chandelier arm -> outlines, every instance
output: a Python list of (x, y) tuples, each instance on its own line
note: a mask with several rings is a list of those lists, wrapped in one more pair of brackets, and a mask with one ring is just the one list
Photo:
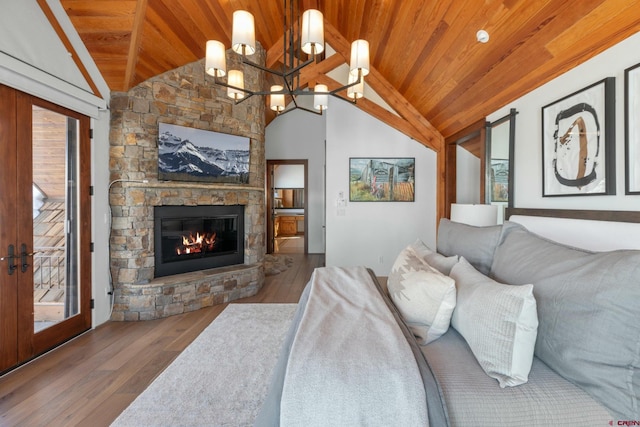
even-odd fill
[(242, 62), (244, 65), (248, 65), (266, 72), (286, 78), (312, 63), (315, 62), (315, 54), (312, 54), (310, 58), (304, 62), (295, 67), (296, 68), (281, 70), (276, 70), (268, 68), (252, 61), (243, 56), (242, 58)]
[(260, 93), (243, 88), (232, 85), (229, 84), (223, 81), (218, 80), (218, 78), (214, 76), (214, 83), (217, 85), (223, 86), (225, 87), (234, 89), (242, 92), (248, 95), (247, 98), (249, 97)]
[(328, 93), (331, 95), (337, 96), (337, 93), (354, 86), (358, 84), (362, 83), (363, 79), (362, 72), (363, 71), (359, 70), (358, 75), (358, 80), (355, 81), (346, 85), (333, 90)]

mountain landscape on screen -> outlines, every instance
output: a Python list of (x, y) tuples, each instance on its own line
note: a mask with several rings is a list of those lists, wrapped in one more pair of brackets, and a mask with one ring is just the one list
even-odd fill
[(249, 138), (160, 123), (159, 127), (158, 150), (158, 179), (173, 180), (236, 183), (248, 184), (249, 168)]

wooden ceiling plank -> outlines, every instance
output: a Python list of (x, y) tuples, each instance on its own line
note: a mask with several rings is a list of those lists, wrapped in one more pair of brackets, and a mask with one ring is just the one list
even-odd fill
[[(192, 23), (181, 11), (182, 7), (168, 7), (162, 0), (156, 0), (151, 3), (149, 7), (154, 13), (149, 15), (157, 18), (162, 21), (163, 32), (161, 32), (171, 39), (176, 49), (185, 53), (184, 57), (189, 57), (193, 59), (203, 57), (204, 48), (206, 43), (200, 43), (196, 40), (197, 36), (191, 28)], [(190, 53), (186, 54), (187, 50)]]
[[(632, 8), (638, 8), (637, 1), (630, 1), (625, 5), (618, 3), (604, 2), (595, 8), (572, 26), (559, 33), (553, 40), (546, 44), (546, 47), (553, 56), (558, 56), (567, 51), (575, 51), (586, 44), (590, 45), (590, 49), (597, 49), (597, 46), (601, 45), (603, 40), (609, 39), (615, 37), (615, 33), (626, 34), (625, 28), (632, 27), (640, 29), (637, 20), (632, 12)], [(616, 32), (616, 27), (621, 30)], [(588, 33), (588, 37), (583, 36)], [(618, 36), (617, 40), (621, 40)]]
[[(531, 81), (532, 89), (549, 81), (551, 77), (540, 73), (541, 68), (550, 67), (554, 69), (560, 68), (565, 71), (569, 69), (563, 66), (544, 48), (546, 41), (552, 39), (557, 32), (563, 29), (567, 22), (575, 22), (584, 12), (578, 12), (573, 9), (571, 4), (565, 4), (566, 8), (556, 9), (557, 16), (562, 16), (558, 19), (545, 21), (544, 25), (538, 23), (538, 28), (527, 27), (523, 30), (529, 32), (529, 37), (520, 36), (519, 40), (526, 40), (515, 48), (484, 75), (479, 78), (473, 77), (473, 81), (460, 81), (456, 88), (434, 106), (429, 115), (437, 126), (442, 129), (454, 123), (459, 123), (460, 112), (452, 112), (450, 107), (451, 97), (456, 97), (457, 101), (471, 103), (477, 108), (483, 92), (501, 94), (494, 97), (491, 104), (483, 104), (485, 115), (505, 104), (496, 102), (513, 100), (511, 86), (516, 84), (521, 79), (527, 79), (531, 76), (535, 76), (535, 80)], [(580, 3), (586, 9), (600, 1), (594, 1), (588, 4), (585, 0)], [(526, 52), (528, 55), (517, 55), (516, 52)], [(530, 25), (535, 26), (535, 19)], [(555, 7), (550, 3), (547, 7)], [(548, 15), (542, 14), (540, 18)]]
[(122, 90), (127, 90), (134, 86), (135, 71), (138, 61), (138, 54), (141, 42), (141, 38), (147, 7), (147, 0), (140, 0), (136, 2), (136, 9), (134, 15), (133, 25), (131, 28), (131, 36), (129, 45), (124, 78), (124, 86)]
[[(451, 52), (459, 52), (458, 56), (453, 56), (449, 53), (442, 56), (442, 60), (434, 64), (434, 68), (429, 73), (427, 79), (434, 90), (430, 95), (429, 103), (433, 106), (448, 102), (443, 100), (447, 91), (441, 86), (446, 77), (442, 71), (456, 69), (456, 81), (462, 86), (457, 90), (462, 93), (461, 87), (469, 88), (463, 84), (473, 85), (520, 48), (529, 38), (535, 37), (549, 23), (543, 18), (555, 9), (548, 2), (546, 5), (524, 2), (511, 9), (498, 8), (493, 14), (489, 14), (490, 18), (485, 27), (490, 33), (494, 33), (493, 28), (502, 29), (494, 34), (489, 44), (482, 44), (475, 41), (473, 34), (469, 34), (463, 39), (474, 41), (465, 41), (463, 45), (454, 43), (451, 47)], [(529, 64), (535, 61), (539, 62), (548, 59), (548, 54), (538, 58), (530, 54), (524, 56)], [(411, 101), (421, 103), (419, 99), (410, 96)], [(415, 94), (415, 86), (410, 86), (408, 90)], [(428, 110), (422, 113), (429, 114)], [(449, 95), (448, 100), (452, 99)]]
[(130, 16), (135, 8), (136, 0), (124, 0), (120, 1), (114, 0), (107, 1), (85, 0), (61, 0), (61, 4), (70, 18), (80, 17), (84, 18), (93, 16), (102, 17), (125, 17)]

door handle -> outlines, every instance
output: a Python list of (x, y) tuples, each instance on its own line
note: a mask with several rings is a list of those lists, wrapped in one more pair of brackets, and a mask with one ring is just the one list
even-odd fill
[(12, 275), (17, 268), (17, 266), (14, 261), (16, 257), (15, 254), (14, 250), (14, 246), (15, 245), (11, 244), (8, 247), (8, 255), (4, 257), (0, 257), (0, 261), (2, 261), (7, 260), (8, 264), (8, 275)]
[(27, 262), (27, 257), (35, 255), (37, 253), (36, 251), (29, 253), (27, 253), (27, 248), (26, 244), (23, 243), (21, 246), (21, 251), (20, 255), (21, 259), (21, 270), (22, 272), (26, 272), (29, 266)]

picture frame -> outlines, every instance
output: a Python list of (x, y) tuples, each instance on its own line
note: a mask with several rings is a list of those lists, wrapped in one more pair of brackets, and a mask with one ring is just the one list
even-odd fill
[(509, 198), (509, 159), (491, 159), (490, 172), (490, 187), (491, 191), (490, 198), (490, 202), (508, 202)]
[(165, 123), (159, 123), (158, 142), (158, 179), (163, 180), (191, 181), (217, 183), (242, 184), (248, 184), (249, 180), (250, 150), (250, 138), (234, 135)]
[(358, 157), (351, 157), (349, 161), (349, 201), (354, 202), (415, 202), (415, 158)]
[(625, 195), (640, 195), (640, 63), (625, 69)]
[(605, 195), (615, 194), (615, 77), (608, 77), (543, 107), (542, 108), (542, 177), (543, 197)]

